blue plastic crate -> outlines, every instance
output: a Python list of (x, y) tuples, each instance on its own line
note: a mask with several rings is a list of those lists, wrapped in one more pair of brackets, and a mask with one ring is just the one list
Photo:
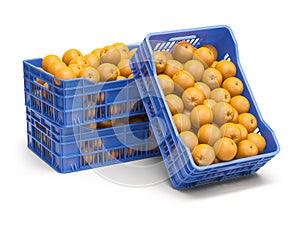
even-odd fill
[[(210, 27), (188, 29), (148, 34), (131, 61), (131, 65), (138, 89), (140, 93), (151, 125), (172, 183), (175, 188), (185, 188), (217, 182), (249, 175), (254, 173), (279, 152), (279, 145), (275, 135), (271, 128), (266, 124), (261, 115), (241, 66), (239, 59), (237, 44), (232, 31), (228, 26), (216, 26)], [(180, 138), (158, 80), (153, 57), (153, 51), (157, 51), (166, 50), (170, 52), (175, 43), (182, 40), (186, 40), (196, 47), (206, 44), (212, 44), (217, 48), (219, 53), (218, 60), (225, 59), (232, 61), (237, 67), (237, 77), (241, 79), (244, 85), (244, 90), (243, 95), (248, 98), (251, 106), (249, 112), (255, 115), (258, 121), (258, 130), (266, 139), (267, 145), (263, 153), (257, 156), (234, 160), (200, 167), (195, 164), (192, 158), (190, 151)]]
[[(42, 62), (42, 58), (23, 60), (24, 83), (25, 105), (30, 108), (38, 112), (49, 120), (62, 126), (70, 126), (90, 123), (96, 121), (98, 122), (108, 120), (112, 118), (119, 118), (143, 114), (146, 114), (133, 78), (129, 79), (108, 82), (96, 83), (80, 78), (72, 80), (61, 80), (60, 86), (55, 84), (53, 75), (40, 69)], [(37, 78), (48, 83), (48, 88), (42, 85), (36, 81)], [(130, 50), (131, 49), (139, 46), (129, 45)]]
[(94, 130), (82, 125), (66, 128), (53, 123), (34, 111), (27, 108), (27, 134), (28, 148), (57, 171), (63, 173), (71, 172), (131, 161), (151, 157), (160, 156), (160, 152), (157, 146), (155, 138), (150, 133), (148, 122), (142, 122), (97, 130)]

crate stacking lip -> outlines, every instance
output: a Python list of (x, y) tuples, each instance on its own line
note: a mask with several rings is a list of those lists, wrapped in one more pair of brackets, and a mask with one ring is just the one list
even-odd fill
[[(88, 124), (95, 121), (97, 122), (131, 116), (145, 114), (145, 110), (140, 99), (140, 95), (136, 87), (136, 84), (133, 78), (108, 82), (95, 83), (83, 78), (79, 78), (71, 80), (60, 80), (61, 85), (56, 85), (54, 77), (40, 68), (42, 63), (42, 57), (35, 59), (23, 60), (24, 83), (25, 105), (37, 111), (51, 121), (62, 126), (68, 126), (84, 124)], [(36, 80), (39, 79), (48, 84), (47, 88)], [(129, 45), (130, 49), (137, 47), (136, 45)]]
[[(188, 29), (154, 33), (148, 34), (131, 60), (131, 67), (149, 119), (171, 181), (174, 187), (180, 189), (212, 183), (253, 174), (278, 153), (280, 148), (274, 132), (263, 119), (241, 66), (238, 53), (237, 43), (231, 29), (227, 26), (218, 26)], [(196, 48), (205, 44), (213, 44), (218, 50), (219, 56), (217, 60), (225, 59), (234, 62), (237, 68), (237, 77), (241, 79), (244, 85), (244, 90), (243, 95), (248, 98), (250, 104), (250, 108), (249, 112), (256, 116), (258, 123), (258, 127), (257, 132), (262, 134), (266, 138), (267, 145), (263, 153), (256, 156), (219, 163), (201, 167), (196, 165), (193, 160), (190, 151), (180, 137), (173, 120), (158, 80), (153, 55), (153, 51), (160, 51), (162, 50), (171, 51), (174, 45), (181, 40), (189, 41)]]
[(127, 162), (151, 157), (160, 156), (160, 152), (157, 146), (156, 141), (150, 131), (148, 122), (142, 122), (97, 130), (90, 129), (84, 125), (80, 125), (68, 128), (62, 127), (48, 120), (33, 110), (30, 110), (27, 106), (27, 140), (28, 148), (58, 172), (65, 173), (99, 167), (114, 164)]

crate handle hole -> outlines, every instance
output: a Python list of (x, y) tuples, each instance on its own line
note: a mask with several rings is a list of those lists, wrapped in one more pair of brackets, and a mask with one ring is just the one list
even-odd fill
[(186, 36), (174, 37), (169, 39), (170, 42), (175, 41), (188, 40), (197, 38), (196, 37), (196, 35), (188, 35), (190, 36)]

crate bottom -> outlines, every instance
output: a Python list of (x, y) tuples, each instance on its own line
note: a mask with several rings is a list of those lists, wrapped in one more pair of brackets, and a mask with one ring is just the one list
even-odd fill
[(45, 148), (38, 142), (36, 141), (28, 135), (28, 141), (27, 148), (31, 151), (56, 171), (60, 173), (68, 173), (100, 167), (127, 162), (158, 156), (160, 156), (160, 152), (158, 148), (150, 150), (136, 150), (140, 148), (142, 149), (145, 146), (136, 146), (133, 150), (124, 146), (124, 148), (88, 154), (82, 155), (81, 154), (68, 157), (60, 157), (52, 153)]
[(267, 159), (262, 163), (257, 164), (253, 167), (250, 169), (246, 167), (244, 169), (243, 167), (235, 169), (234, 171), (218, 173), (213, 174), (209, 175), (204, 175), (202, 179), (199, 180), (199, 177), (197, 177), (192, 181), (193, 179), (183, 182), (183, 178), (181, 177), (179, 173), (174, 175), (170, 178), (171, 182), (172, 183), (174, 188), (179, 189), (193, 188), (194, 187), (207, 185), (215, 183), (220, 183), (236, 179), (241, 179), (244, 177), (246, 177), (254, 174), (268, 162), (271, 158), (270, 158), (268, 159)]

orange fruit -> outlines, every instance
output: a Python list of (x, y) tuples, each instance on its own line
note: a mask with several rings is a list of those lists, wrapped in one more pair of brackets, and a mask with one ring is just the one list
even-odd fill
[(257, 155), (258, 153), (258, 149), (257, 147), (252, 141), (248, 140), (243, 140), (238, 143), (238, 151), (236, 157), (237, 159), (242, 158), (253, 156)]
[(232, 97), (239, 95), (241, 95), (244, 89), (244, 86), (242, 82), (239, 78), (235, 77), (230, 77), (226, 79), (225, 79), (222, 84), (222, 87), (228, 90), (228, 91)]
[(158, 74), (163, 73), (166, 67), (167, 61), (166, 55), (163, 53), (158, 51), (154, 51), (154, 59), (156, 67), (156, 73)]
[(187, 131), (191, 129), (191, 122), (188, 116), (184, 114), (175, 114), (174, 116), (173, 114), (173, 119), (176, 127), (179, 133), (184, 132), (182, 131)]
[(187, 145), (191, 152), (192, 152), (194, 148), (195, 148), (197, 144), (198, 146), (198, 139), (197, 137), (193, 132), (189, 131), (184, 131), (180, 133), (180, 136), (184, 143)]
[(247, 139), (248, 135), (248, 131), (244, 125), (237, 123), (236, 124), (240, 130), (241, 136), (241, 140), (243, 140)]
[[(46, 99), (50, 99), (48, 98), (49, 94), (48, 96), (48, 90), (44, 90), (43, 95), (43, 97)], [(49, 89), (49, 85), (46, 81), (43, 85), (46, 89)]]
[(127, 51), (129, 51), (127, 45), (122, 42), (115, 42), (117, 43), (113, 43), (112, 46), (118, 48), (119, 47), (126, 46), (127, 47)]
[(165, 55), (168, 61), (169, 60), (173, 60), (174, 59), (171, 52), (164, 50), (160, 51), (164, 54), (165, 54)]
[(167, 95), (172, 93), (174, 89), (174, 83), (172, 79), (167, 75), (163, 74), (159, 74), (161, 75), (158, 75), (158, 79), (161, 87), (164, 93), (164, 95)]
[(121, 149), (121, 157), (126, 157), (126, 158), (134, 156), (136, 153), (136, 148), (138, 147), (128, 147), (130, 148), (126, 147), (128, 148), (123, 149), (125, 148)]
[(219, 70), (222, 74), (223, 78), (226, 79), (230, 77), (234, 77), (236, 74), (236, 66), (231, 61), (225, 60), (220, 60), (216, 65), (216, 67), (215, 68)]
[(248, 112), (250, 108), (250, 104), (247, 98), (241, 95), (238, 95), (231, 98), (230, 104), (236, 109), (239, 114), (246, 113)]
[(199, 143), (204, 144), (208, 144), (211, 146), (213, 146), (217, 140), (219, 140), (222, 136), (220, 129), (215, 125), (211, 124), (206, 124), (202, 126), (201, 126), (198, 131), (197, 135), (198, 137)]
[(36, 78), (36, 82), (37, 82), (42, 85), (45, 83), (44, 81), (38, 78)]
[(74, 58), (79, 56), (83, 56), (81, 52), (77, 49), (71, 49), (67, 50), (63, 55), (62, 60), (66, 65), (69, 65), (69, 62)]
[(106, 63), (110, 63), (115, 65), (119, 65), (118, 64), (121, 59), (121, 54), (119, 50), (115, 47), (111, 46), (105, 46), (100, 53), (100, 64)]
[(172, 78), (175, 73), (179, 71), (183, 70), (183, 66), (179, 61), (172, 59), (168, 60), (167, 61), (166, 66), (164, 71), (164, 75), (165, 74), (171, 77)]
[(215, 46), (214, 46), (210, 44), (206, 44), (202, 46), (205, 47), (206, 47), (210, 49), (214, 56), (214, 60), (217, 60), (218, 56), (218, 52)]
[(107, 121), (98, 122), (98, 125), (97, 125), (99, 129), (102, 129), (112, 127), (112, 121), (110, 120), (105, 120)]
[(136, 116), (131, 116), (129, 119), (129, 124), (131, 124), (143, 122), (144, 121), (140, 118)]
[[(85, 141), (87, 142), (82, 143), (82, 147), (81, 152), (83, 153), (82, 155), (82, 159), (85, 165), (91, 164), (94, 163), (94, 158), (95, 154), (93, 154), (93, 152), (98, 150), (102, 149), (102, 139), (100, 138), (96, 140)], [(92, 124), (90, 125), (88, 125), (88, 127), (93, 127), (96, 125)], [(90, 153), (88, 154), (83, 154), (85, 153)], [(94, 128), (90, 128), (92, 129)]]
[[(94, 154), (92, 153), (89, 153), (90, 152), (87, 150), (82, 150), (82, 161), (84, 165), (88, 165), (93, 164), (94, 160)], [(90, 154), (84, 154), (84, 153), (88, 153)]]
[(78, 78), (79, 76), (80, 71), (84, 68), (80, 65), (76, 64), (72, 64), (68, 66), (72, 71), (73, 69), (73, 71), (76, 75)]
[(258, 150), (258, 154), (261, 154), (264, 150), (266, 146), (266, 142), (265, 138), (261, 135), (256, 133), (249, 133), (247, 137), (247, 139), (251, 141), (257, 146)]
[(225, 89), (223, 88), (215, 88), (215, 89), (211, 91), (211, 99), (215, 100), (217, 102), (225, 102), (229, 103), (231, 99), (230, 93)]
[(210, 98), (211, 91), (209, 86), (206, 84), (202, 82), (197, 82), (194, 84), (194, 88), (195, 87), (201, 90), (204, 94), (207, 99)]
[(239, 120), (238, 122), (243, 125), (245, 126), (248, 131), (248, 133), (250, 133), (254, 131), (257, 127), (257, 120), (255, 116), (253, 114), (249, 113), (243, 113), (239, 115)]
[[(85, 149), (89, 152), (90, 152), (102, 149), (102, 139), (101, 138), (97, 139), (88, 141), (86, 141), (83, 143), (82, 143)], [(92, 126), (90, 127), (95, 127), (95, 123), (94, 123), (90, 125)]]
[(172, 54), (174, 59), (180, 61), (178, 62), (184, 63), (191, 59), (192, 59), (195, 49), (195, 47), (190, 43), (186, 41), (180, 41), (176, 43), (172, 49)]
[(216, 101), (212, 99), (206, 99), (203, 101), (203, 105), (204, 105), (212, 109), (216, 103)]
[(56, 55), (51, 54), (46, 56), (45, 56), (42, 61), (42, 68), (43, 70), (48, 71), (48, 66), (54, 62), (55, 61), (61, 61), (59, 57)]
[(216, 141), (215, 145), (214, 143), (214, 148), (217, 158), (222, 161), (229, 161), (235, 158), (236, 155), (238, 150), (237, 147), (236, 143), (231, 139), (227, 137), (223, 137)]
[(96, 68), (100, 65), (100, 59), (98, 55), (90, 53), (91, 54), (86, 54), (84, 57), (87, 61), (90, 66)]
[(200, 61), (196, 60), (188, 60), (183, 66), (183, 70), (187, 71), (188, 72), (193, 76), (195, 81), (200, 81), (204, 72), (204, 67), (202, 63)]
[(93, 123), (85, 125), (87, 127), (91, 129), (96, 130), (97, 128), (97, 123)]
[(233, 107), (232, 106), (233, 110), (233, 116), (231, 122), (234, 123), (238, 123), (239, 118), (239, 114), (237, 110)]
[(120, 71), (118, 67), (113, 64), (109, 63), (102, 63), (97, 69), (100, 75), (100, 78), (101, 82), (112, 81), (112, 80), (116, 80), (116, 78), (120, 75)]
[(202, 81), (203, 82), (209, 86), (212, 91), (214, 89), (222, 86), (221, 85), (223, 79), (222, 75), (220, 71), (214, 68), (207, 68), (204, 72), (203, 74)]
[(102, 50), (102, 48), (97, 48), (95, 49), (90, 53), (93, 54), (94, 54), (98, 56), (100, 60), (100, 54)]
[(123, 76), (117, 76), (116, 80), (123, 80), (127, 78)]
[(117, 66), (119, 68), (121, 76), (128, 77), (131, 73), (132, 75), (132, 71), (130, 65), (130, 59), (121, 59)]
[(77, 64), (83, 66), (81, 67), (85, 67), (90, 66), (87, 60), (82, 56), (78, 56), (74, 58), (69, 62), (69, 65), (73, 64)]
[(98, 71), (93, 67), (85, 67), (80, 71), (79, 76), (80, 78), (84, 78), (96, 83), (100, 82), (100, 75)]
[(182, 95), (182, 99), (186, 109), (190, 110), (194, 108), (195, 106), (203, 104), (205, 97), (204, 93), (199, 89), (194, 87), (190, 87), (185, 90)]
[(192, 157), (193, 157), (195, 163), (200, 166), (205, 166), (209, 165), (213, 163), (215, 159), (215, 153), (214, 149), (210, 146), (206, 144), (200, 144), (195, 147), (192, 153)]
[(216, 68), (216, 66), (218, 62), (219, 61), (215, 61), (211, 64), (210, 68)]
[(42, 85), (48, 89), (49, 88), (49, 84), (46, 82)]
[(215, 59), (213, 52), (208, 48), (206, 47), (201, 47), (197, 49), (196, 49), (193, 56), (193, 59), (201, 61), (206, 68), (211, 66), (211, 65)]
[(48, 67), (48, 72), (54, 75), (54, 77), (56, 73), (60, 68), (65, 67), (66, 67), (66, 64), (60, 61), (55, 61), (51, 63)]
[(233, 107), (229, 104), (225, 102), (219, 102), (215, 104), (212, 109), (213, 115), (213, 120), (216, 124), (221, 125), (228, 122), (232, 121), (233, 115), (234, 117), (234, 112)]
[[(109, 160), (114, 160), (118, 159), (119, 155), (119, 149), (114, 149), (116, 150), (112, 150), (105, 152), (108, 154), (103, 157), (107, 158), (105, 160), (111, 161)], [(132, 153), (132, 151), (131, 149), (129, 154), (129, 151), (127, 151), (127, 155), (128, 153), (127, 157), (130, 157)]]
[[(64, 67), (60, 68), (57, 72), (56, 71), (55, 78), (58, 78), (62, 80), (69, 80), (77, 78), (76, 74), (68, 67)], [(55, 81), (54, 79), (56, 85), (60, 86), (61, 84), (61, 82), (55, 79)]]
[(190, 115), (191, 111), (186, 109), (183, 110), (183, 114), (187, 115), (190, 119)]
[(204, 105), (199, 105), (195, 107), (194, 107), (192, 111), (191, 112), (190, 116), (192, 124), (195, 128), (198, 128), (205, 124), (207, 124), (212, 123), (213, 119), (213, 115), (212, 110), (208, 107)]
[(96, 104), (96, 99), (95, 97), (97, 96), (93, 96), (92, 98), (89, 96), (84, 96), (84, 104), (85, 102), (84, 106), (88, 108), (84, 111), (84, 118), (87, 118), (88, 120), (95, 119), (96, 113), (96, 109), (94, 107)]
[(115, 43), (111, 46), (117, 48), (119, 51), (121, 56), (121, 60), (124, 59), (129, 59), (129, 54), (128, 56), (129, 50), (129, 49), (127, 45), (121, 42), (117, 42), (119, 43)]
[(233, 140), (236, 144), (240, 142), (241, 138), (241, 132), (239, 127), (234, 123), (229, 122), (224, 124), (220, 127), (221, 135), (222, 133), (223, 137), (227, 137)]
[(181, 98), (174, 94), (170, 94), (166, 96), (166, 101), (170, 110), (172, 115), (180, 113), (182, 113), (184, 109), (184, 104)]
[(102, 93), (100, 92), (97, 96), (97, 104), (105, 104), (106, 103), (105, 94), (103, 91)]
[(120, 113), (121, 109), (121, 105), (115, 104), (116, 105), (112, 105), (109, 107), (109, 111), (110, 115), (118, 115), (116, 114)]
[(190, 87), (193, 87), (195, 83), (193, 77), (189, 72), (182, 70), (183, 71), (179, 71), (174, 74), (172, 79), (173, 79), (175, 86), (175, 90), (180, 94), (182, 94), (184, 90)]

